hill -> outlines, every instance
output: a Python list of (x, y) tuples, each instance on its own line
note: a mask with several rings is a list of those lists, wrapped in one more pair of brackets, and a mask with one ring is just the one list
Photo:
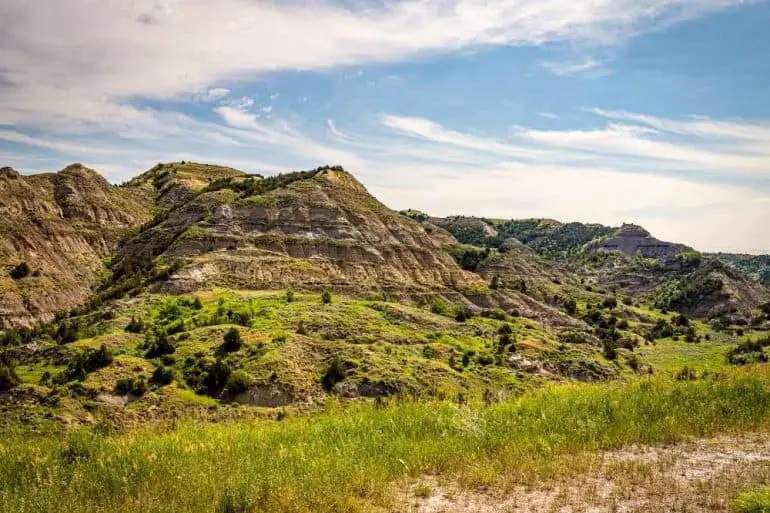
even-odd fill
[[(0, 402), (6, 427), (18, 424), (90, 424), (103, 417), (122, 426), (191, 415), (211, 419), (266, 415), (262, 407), (313, 411), (336, 399), (407, 397), (497, 400), (552, 381), (599, 381), (654, 372), (656, 363), (701, 342), (696, 361), (723, 358), (746, 331), (758, 337), (768, 314), (759, 310), (766, 291), (737, 271), (704, 259), (688, 247), (659, 241), (638, 226), (626, 225), (618, 229), (545, 220), (511, 221), (429, 217), (417, 211), (395, 213), (376, 199), (351, 174), (336, 166), (265, 177), (228, 168), (186, 163), (160, 164), (121, 186), (111, 186), (93, 171), (74, 165), (57, 174), (23, 177), (5, 170), (3, 206), (15, 215), (8, 280), (31, 298), (59, 297), (60, 301), (25, 317), (7, 315), (8, 323), (20, 326), (43, 320), (32, 329), (6, 329), (0, 338)], [(24, 260), (32, 270), (29, 276), (11, 277), (11, 262)], [(764, 359), (763, 348), (736, 353), (736, 362)], [(21, 295), (15, 288), (1, 299), (8, 302)], [(18, 248), (32, 234), (27, 253)], [(50, 223), (34, 222), (44, 212)]]
[(0, 170), (0, 291), (0, 329), (16, 326), (31, 326), (38, 322), (51, 320), (56, 312), (69, 310), (83, 303), (105, 274), (103, 260), (118, 243), (151, 217), (152, 202), (136, 187), (115, 187), (93, 170), (74, 164), (57, 173), (22, 176), (10, 168)]

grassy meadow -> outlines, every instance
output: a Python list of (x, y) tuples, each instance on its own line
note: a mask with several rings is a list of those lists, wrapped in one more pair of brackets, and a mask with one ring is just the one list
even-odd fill
[(558, 473), (578, 473), (599, 451), (632, 444), (665, 443), (722, 433), (763, 430), (770, 425), (770, 368), (749, 365), (693, 381), (678, 381), (663, 375), (617, 383), (553, 385), (498, 404), (462, 406), (446, 401), (402, 401), (379, 407), (362, 404), (330, 404), (327, 412), (313, 416), (290, 416), (280, 421), (255, 420), (203, 425), (181, 423), (105, 435), (93, 429), (44, 434), (14, 433), (0, 441), (0, 512), (82, 512), (341, 512), (393, 511), (397, 491), (427, 475), (448, 476), (467, 486), (504, 486), (529, 482)]

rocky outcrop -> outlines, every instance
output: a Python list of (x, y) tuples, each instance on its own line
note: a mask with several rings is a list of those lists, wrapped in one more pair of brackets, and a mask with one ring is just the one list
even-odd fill
[[(120, 239), (149, 218), (151, 202), (131, 187), (120, 188), (110, 184), (96, 172), (81, 165), (74, 164), (57, 173), (22, 176), (9, 168), (4, 168), (0, 174), (0, 261), (0, 329), (15, 326), (28, 326), (40, 320), (50, 319), (57, 311), (70, 309), (83, 303), (105, 271), (102, 259), (114, 248)], [(22, 262), (28, 265), (31, 274), (15, 279), (10, 276), (10, 270)]]
[(661, 241), (651, 236), (649, 232), (640, 226), (631, 224), (625, 224), (614, 233), (614, 234), (598, 243), (594, 248), (599, 251), (610, 252), (618, 252), (627, 257), (640, 255), (646, 258), (655, 258), (666, 264), (674, 264), (681, 254), (692, 249), (684, 245)]
[(165, 221), (124, 246), (127, 260), (145, 259), (148, 241), (167, 241), (166, 247), (150, 250), (183, 268), (166, 285), (187, 290), (203, 285), (218, 285), (248, 288), (305, 287), (315, 288), (327, 286), (362, 291), (393, 290), (425, 291), (458, 288), (484, 282), (479, 276), (461, 270), (443, 247), (445, 240), (435, 236), (420, 224), (390, 210), (370, 195), (362, 185), (345, 171), (326, 170), (309, 179), (304, 179), (261, 195), (242, 197), (227, 189), (202, 194), (189, 204), (173, 211)]

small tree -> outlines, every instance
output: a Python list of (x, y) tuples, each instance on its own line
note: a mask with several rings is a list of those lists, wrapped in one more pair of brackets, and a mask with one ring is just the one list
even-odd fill
[(243, 342), (239, 331), (235, 328), (231, 328), (224, 334), (223, 342), (220, 347), (221, 350), (226, 353), (235, 352), (241, 349)]
[(286, 302), (288, 303), (292, 303), (294, 300), (294, 292), (290, 287), (286, 292)]
[(193, 303), (193, 308), (196, 310), (200, 310), (204, 307), (203, 306), (201, 299), (197, 296), (195, 296)]
[(31, 272), (30, 268), (26, 262), (21, 262), (10, 271), (10, 276), (15, 280), (21, 279), (27, 277)]
[(0, 359), (0, 392), (4, 392), (9, 390), (19, 384), (19, 379), (15, 372), (12, 364), (4, 362)]
[(151, 382), (158, 385), (162, 386), (170, 384), (174, 380), (174, 376), (173, 369), (166, 366), (162, 365), (155, 368), (151, 377)]
[(492, 277), (490, 284), (490, 289), (494, 290), (498, 290), (501, 286), (499, 277), (496, 275)]
[(339, 358), (335, 357), (331, 361), (325, 372), (322, 376), (321, 380), (323, 388), (328, 392), (331, 392), (336, 384), (345, 379), (345, 370), (343, 364)]
[(144, 356), (149, 359), (159, 357), (164, 355), (173, 354), (176, 350), (169, 340), (165, 331), (160, 331), (153, 336), (146, 338), (145, 344), (146, 350)]
[(571, 297), (567, 297), (564, 301), (564, 306), (566, 313), (572, 316), (573, 315), (577, 312), (577, 303), (575, 299)]
[(137, 318), (132, 316), (130, 321), (124, 330), (130, 333), (141, 333), (144, 329), (144, 323), (142, 318)]
[(322, 292), (321, 299), (323, 304), (327, 304), (331, 303), (332, 299), (332, 297), (331, 292), (327, 289), (326, 289)]

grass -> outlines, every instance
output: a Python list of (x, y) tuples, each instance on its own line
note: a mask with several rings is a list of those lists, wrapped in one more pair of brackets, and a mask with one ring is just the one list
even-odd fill
[(770, 487), (752, 491), (743, 492), (736, 498), (734, 508), (737, 513), (770, 513)]
[(0, 512), (185, 512), (238, 511), (293, 512), (362, 512), (394, 508), (395, 488), (429, 474), (453, 476), (466, 486), (489, 485), (503, 479), (526, 482), (561, 466), (558, 462), (633, 443), (672, 442), (692, 437), (767, 428), (770, 411), (770, 368), (758, 366), (725, 371), (720, 377), (680, 383), (663, 376), (599, 385), (575, 384), (552, 386), (488, 408), (463, 407), (447, 402), (402, 402), (383, 409), (365, 405), (331, 406), (326, 413), (315, 416), (290, 416), (281, 422), (255, 421), (209, 425), (181, 424), (175, 429), (145, 429), (112, 436), (96, 436), (87, 431), (42, 436), (19, 432), (0, 441)]

